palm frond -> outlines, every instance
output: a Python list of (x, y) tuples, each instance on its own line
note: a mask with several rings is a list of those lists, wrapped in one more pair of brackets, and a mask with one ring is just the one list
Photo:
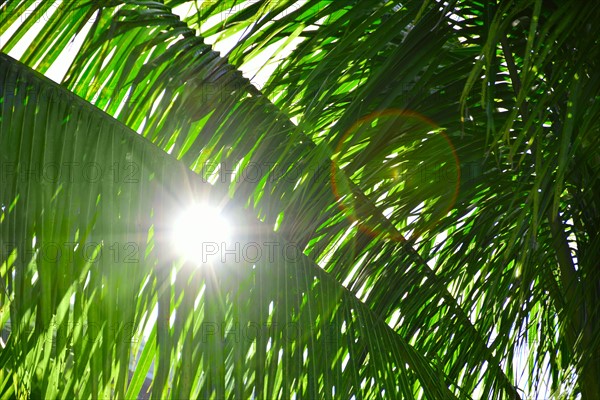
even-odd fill
[[(432, 361), (456, 396), (519, 397), (516, 386), (531, 394), (541, 391), (593, 397), (597, 389), (598, 249), (598, 112), (597, 43), (594, 26), (599, 11), (596, 5), (583, 6), (578, 2), (529, 1), (418, 3), (367, 1), (356, 4), (311, 0), (301, 1), (181, 1), (65, 2), (50, 15), (51, 2), (0, 2), (11, 13), (3, 13), (0, 30), (19, 25), (2, 49), (9, 52), (44, 16), (45, 24), (20, 59), (41, 72), (47, 72), (79, 31), (84, 43), (64, 79), (63, 85), (135, 130), (224, 192), (318, 264), (330, 278), (342, 283), (424, 357)], [(257, 88), (241, 72), (253, 65), (268, 69), (265, 53), (281, 59), (264, 87)], [(157, 334), (162, 359), (172, 359), (171, 341), (164, 327)], [(223, 59), (213, 48), (239, 36), (237, 42)], [(530, 355), (526, 369), (511, 365), (522, 361), (521, 348)], [(158, 372), (162, 384), (170, 379), (165, 363)], [(176, 302), (175, 295), (163, 294), (162, 306)], [(17, 21), (31, 5), (39, 12)], [(524, 371), (530, 376), (524, 382), (518, 375)]]

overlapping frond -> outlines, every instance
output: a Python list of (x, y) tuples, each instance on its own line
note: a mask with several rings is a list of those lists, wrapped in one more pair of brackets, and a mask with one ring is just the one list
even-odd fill
[[(24, 21), (3, 48), (8, 51), (45, 15), (47, 22), (20, 60), (45, 73), (79, 31), (86, 39), (64, 80), (65, 86), (129, 126), (217, 186), (317, 262), (330, 277), (342, 283), (437, 367), (456, 395), (492, 398), (518, 397), (517, 386), (532, 394), (544, 390), (592, 395), (596, 388), (598, 268), (598, 117), (597, 41), (593, 33), (599, 7), (572, 1), (559, 4), (552, 1), (460, 2), (400, 2), (265, 1), (65, 2), (50, 15), (50, 2), (4, 2), (2, 29), (8, 28), (32, 4), (40, 11)], [(239, 72), (253, 63), (268, 64), (260, 56), (273, 50), (281, 60), (264, 86), (257, 88)], [(224, 59), (203, 38), (218, 45), (241, 35)], [(530, 355), (530, 366), (513, 366), (521, 347)], [(524, 371), (530, 376), (524, 380), (517, 375)]]
[[(2, 147), (16, 149), (3, 155), (4, 166), (10, 167), (2, 194), (2, 238), (8, 257), (3, 260), (3, 304), (10, 312), (11, 333), (5, 346), (12, 350), (2, 352), (3, 370), (16, 378), (4, 382), (3, 391), (14, 390), (17, 396), (88, 397), (98, 394), (128, 398), (140, 395), (141, 385), (154, 361), (153, 396), (183, 397), (320, 396), (330, 397), (344, 393), (368, 398), (396, 392), (412, 398), (421, 390), (433, 397), (451, 396), (437, 370), (360, 301), (294, 247), (231, 201), (224, 204), (222, 194), (148, 141), (100, 111), (2, 55), (1, 71), (3, 92)], [(227, 209), (229, 216), (237, 221), (236, 244), (262, 250), (257, 253), (240, 250), (198, 269), (171, 256), (168, 227), (181, 205), (191, 201), (212, 201)], [(140, 333), (147, 321), (153, 326), (147, 342)], [(136, 339), (146, 341), (138, 357)], [(159, 315), (154, 322), (149, 317), (154, 307)], [(135, 366), (130, 385), (130, 360)]]

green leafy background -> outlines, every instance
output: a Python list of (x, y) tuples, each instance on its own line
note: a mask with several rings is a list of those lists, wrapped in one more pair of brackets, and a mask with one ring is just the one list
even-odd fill
[[(153, 398), (521, 398), (593, 396), (600, 392), (599, 313), (599, 97), (597, 20), (600, 12), (595, 2), (513, 1), (388, 2), (382, 1), (61, 1), (0, 1), (1, 51), (9, 54), (24, 46), (18, 62), (3, 54), (0, 59), (1, 104), (0, 153), (2, 164), (0, 231), (3, 323), (7, 332), (0, 357), (0, 383), (7, 398), (142, 397), (145, 377), (151, 377)], [(165, 233), (178, 210), (199, 199), (215, 204), (236, 221), (236, 243), (278, 244), (272, 256), (193, 269), (172, 254)], [(59, 86), (42, 77), (77, 43), (82, 43)], [(253, 64), (274, 70), (261, 88), (248, 79)], [(214, 50), (229, 40), (234, 46), (223, 55)], [(249, 335), (248, 326), (268, 327)]]

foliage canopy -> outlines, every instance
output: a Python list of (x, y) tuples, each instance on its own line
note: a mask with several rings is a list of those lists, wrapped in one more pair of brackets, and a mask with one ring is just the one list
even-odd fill
[[(600, 391), (600, 142), (599, 7), (595, 2), (539, 0), (499, 1), (385, 1), (257, 0), (189, 1), (0, 0), (0, 169), (0, 255), (2, 346), (0, 357), (0, 390), (6, 398), (137, 398), (146, 396), (148, 378), (153, 398), (529, 398), (595, 398)], [(172, 252), (166, 236), (177, 211), (198, 200), (213, 204), (236, 221), (233, 259), (192, 268)], [(69, 54), (76, 54), (59, 85), (46, 78)], [(249, 78), (258, 69), (268, 78), (262, 86)], [(249, 245), (261, 256), (248, 256)]]

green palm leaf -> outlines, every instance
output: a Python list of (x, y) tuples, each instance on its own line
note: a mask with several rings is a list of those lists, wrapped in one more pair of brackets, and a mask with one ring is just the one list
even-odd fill
[[(214, 200), (233, 198), (231, 212), (245, 211), (262, 222), (261, 232), (277, 231), (276, 243), (291, 243), (325, 272), (328, 279), (342, 284), (370, 310), (373, 319), (388, 321), (400, 349), (409, 342), (441, 378), (437, 380), (459, 397), (490, 398), (581, 395), (592, 399), (598, 391), (598, 269), (598, 114), (597, 41), (594, 28), (599, 11), (597, 5), (581, 6), (578, 1), (424, 2), (364, 1), (356, 4), (310, 0), (305, 2), (264, 0), (243, 2), (170, 1), (64, 2), (57, 8), (47, 1), (1, 1), (0, 33), (6, 31), (2, 51), (14, 51), (29, 31), (38, 33), (19, 59), (46, 74), (78, 35), (83, 43), (62, 84), (138, 133), (162, 150), (197, 174), (170, 182), (167, 190), (177, 194), (199, 179), (213, 182)], [(177, 352), (197, 335), (203, 321), (176, 317), (173, 325), (156, 324), (156, 348), (144, 347), (131, 385), (139, 387), (155, 353), (159, 361), (154, 371), (156, 388), (171, 386), (176, 393), (235, 393), (236, 397), (252, 397), (246, 386), (221, 382), (249, 382), (270, 395), (287, 398), (286, 386), (299, 395), (322, 393), (322, 387), (342, 387), (367, 398), (380, 396), (379, 385), (402, 397), (421, 396), (419, 381), (428, 397), (439, 398), (442, 389), (433, 383), (426, 363), (397, 382), (383, 373), (387, 358), (376, 359), (371, 348), (338, 347), (361, 366), (342, 378), (336, 365), (321, 380), (308, 372), (305, 385), (294, 379), (305, 365), (298, 349), (283, 353), (281, 361), (303, 366), (278, 372), (274, 337), (269, 348), (257, 338), (256, 365), (269, 365), (262, 373), (238, 364), (229, 377), (220, 366), (225, 353)], [(94, 282), (100, 298), (117, 302), (87, 309), (98, 320), (114, 322), (120, 305), (135, 292), (137, 302), (127, 319), (142, 327), (157, 302), (163, 321), (175, 305), (191, 315), (196, 303), (185, 292), (219, 290), (228, 278), (224, 275), (211, 284), (202, 276), (187, 282), (176, 279), (172, 287), (139, 290), (140, 280), (167, 261), (150, 258), (145, 272), (123, 289), (103, 289), (103, 278)], [(91, 197), (66, 203), (89, 211), (75, 225), (68, 213), (23, 218), (5, 237), (24, 237), (25, 250), (31, 240), (64, 235), (84, 241), (97, 233), (91, 228), (116, 219), (103, 229), (123, 236), (132, 219), (116, 201)], [(265, 314), (264, 309), (249, 319), (257, 320), (293, 309), (292, 320), (308, 324), (302, 315), (328, 315), (340, 325), (346, 309), (332, 306), (346, 289), (322, 297), (326, 286), (304, 287), (312, 302), (327, 299), (321, 309), (294, 298), (294, 285), (281, 284), (287, 294)], [(123, 368), (127, 345), (104, 350), (106, 357), (92, 365), (105, 379), (85, 390), (92, 395), (113, 378), (123, 396), (128, 380)], [(273, 291), (248, 284), (235, 306), (200, 311), (204, 318), (219, 320), (269, 303), (274, 297), (251, 294)], [(68, 283), (56, 284), (51, 303), (29, 306), (43, 323), (65, 314), (64, 294), (80, 292)], [(52, 151), (53, 135), (43, 134), (48, 150), (34, 150), (40, 139), (8, 143), (10, 162), (22, 152), (28, 160), (45, 160)], [(161, 252), (154, 242), (161, 232), (150, 215), (134, 217), (148, 256)], [(53, 184), (25, 209), (37, 210), (77, 187)], [(278, 58), (274, 71), (259, 89), (244, 76)], [(113, 185), (133, 214), (149, 197)], [(28, 360), (40, 360), (48, 372), (69, 355), (50, 357), (39, 347)], [(52, 263), (40, 263), (39, 287), (53, 287)], [(98, 137), (93, 160), (119, 155)], [(161, 174), (148, 166), (151, 190), (161, 192)], [(5, 208), (20, 206), (15, 182)], [(94, 202), (107, 202), (107, 219), (94, 213)], [(232, 40), (237, 42), (223, 59), (215, 50)], [(14, 275), (21, 288), (38, 265), (26, 264), (27, 279)], [(23, 119), (23, 132), (39, 129), (34, 119)], [(230, 348), (235, 360), (245, 358), (244, 347)], [(170, 364), (187, 372), (173, 380)], [(19, 258), (6, 253), (5, 271)], [(8, 123), (23, 116), (10, 108)], [(68, 144), (81, 153), (79, 137)], [(165, 204), (175, 201), (183, 208), (185, 200), (164, 198)], [(155, 282), (169, 282), (167, 269)], [(379, 376), (370, 388), (365, 376)], [(107, 344), (91, 344), (87, 353)]]
[[(274, 249), (253, 261), (240, 252), (243, 261), (195, 269), (171, 259), (165, 233), (177, 207), (193, 198), (217, 197), (215, 189), (143, 138), (100, 111), (10, 59), (2, 55), (3, 98), (2, 147), (21, 150), (4, 154), (6, 167), (11, 166), (1, 204), (11, 204), (3, 213), (3, 237), (12, 239), (2, 246), (11, 256), (2, 273), (6, 284), (2, 302), (10, 308), (11, 334), (6, 344), (12, 351), (3, 353), (3, 367), (18, 379), (7, 384), (18, 395), (87, 397), (99, 392), (110, 396), (139, 395), (140, 376), (148, 372), (150, 360), (155, 359), (152, 395), (181, 397), (280, 396), (333, 396), (336, 391), (366, 398), (399, 391), (411, 398), (419, 387), (434, 397), (452, 396), (428, 362), (349, 292), (281, 238), (269, 232), (234, 203), (227, 204), (239, 225), (238, 243)], [(133, 355), (132, 336), (144, 323), (144, 313), (159, 305), (153, 342), (146, 342), (132, 382), (134, 387), (129, 386), (129, 360)], [(168, 315), (177, 315), (170, 325)], [(176, 276), (172, 286), (167, 283)], [(118, 176), (124, 170), (132, 172)]]

